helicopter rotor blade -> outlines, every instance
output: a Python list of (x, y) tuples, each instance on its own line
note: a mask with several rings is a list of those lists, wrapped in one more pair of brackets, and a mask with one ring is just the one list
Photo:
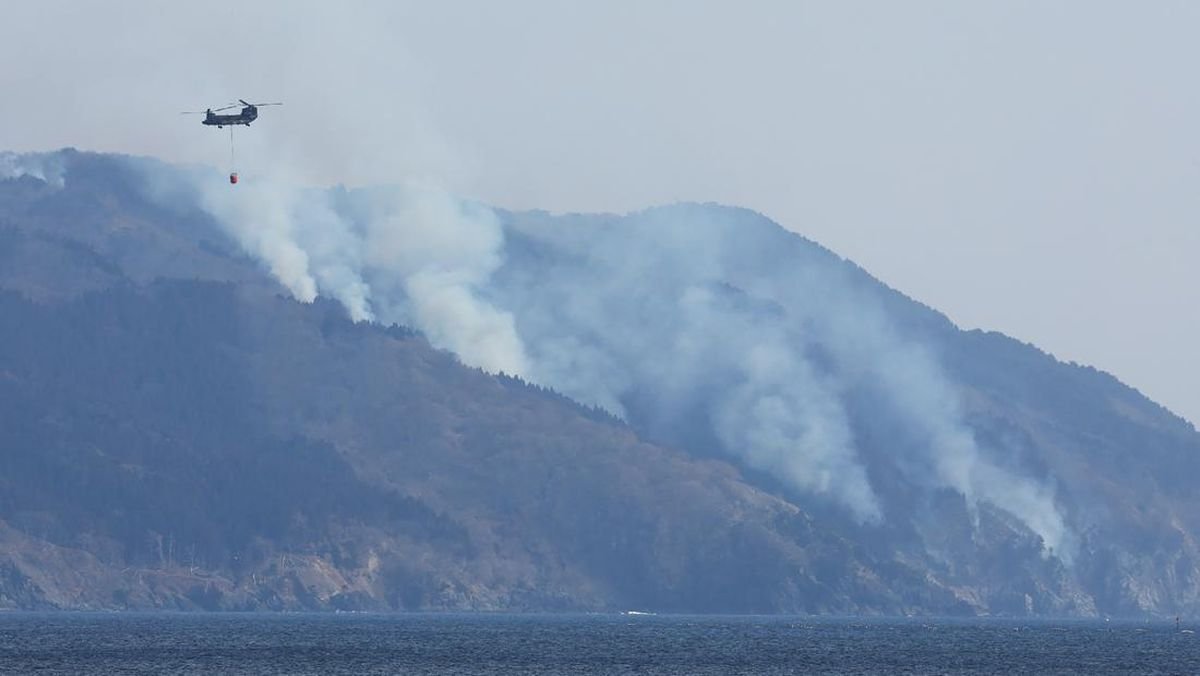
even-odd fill
[(179, 114), (205, 114), (211, 112), (215, 113), (233, 109), (245, 106), (255, 107), (266, 106), (274, 106), (283, 105), (282, 102), (266, 103), (261, 103), (255, 104), (239, 99), (239, 103), (231, 103), (224, 106), (210, 109), (203, 111), (184, 111)]
[(232, 106), (228, 106), (217, 108), (208, 109), (203, 111), (186, 111), (180, 113), (182, 114), (206, 114), (210, 112), (214, 113), (229, 110), (240, 106), (234, 105)]

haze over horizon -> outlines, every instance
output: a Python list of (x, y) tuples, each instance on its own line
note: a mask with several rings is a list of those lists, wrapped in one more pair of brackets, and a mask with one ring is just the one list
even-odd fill
[(227, 166), (228, 132), (207, 129), (177, 112), (220, 105), (237, 97), (286, 103), (237, 134), (239, 169), (249, 175), (286, 171), (292, 178), (319, 183), (429, 182), (501, 207), (577, 211), (627, 211), (680, 200), (723, 202), (755, 209), (854, 261), (890, 285), (947, 314), (962, 327), (1000, 330), (1070, 360), (1107, 370), (1192, 421), (1200, 420), (1199, 317), (1193, 307), (1200, 274), (1192, 263), (1200, 249), (1196, 228), (1198, 164), (1195, 131), (1200, 95), (1186, 83), (1200, 50), (1194, 40), (1200, 7), (1180, 1), (1141, 5), (1108, 2), (844, 4), (765, 2), (729, 5), (690, 3), (357, 3), (348, 8), (322, 3), (263, 3), (234, 10), (143, 2), (47, 3), (6, 7), (10, 20), (0, 27), (0, 57), (17, 66), (4, 71), (0, 150), (29, 151), (71, 146)]

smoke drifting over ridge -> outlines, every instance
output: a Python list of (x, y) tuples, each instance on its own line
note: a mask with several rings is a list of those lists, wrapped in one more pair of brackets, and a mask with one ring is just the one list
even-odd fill
[[(963, 495), (972, 510), (982, 500), (1010, 513), (1041, 537), (1046, 547), (1068, 560), (1076, 545), (1049, 487), (998, 465), (979, 447), (959, 408), (955, 389), (926, 348), (900, 336), (879, 299), (880, 287), (850, 264), (749, 211), (712, 206), (682, 205), (655, 209), (622, 218), (513, 216), (509, 263), (496, 280), (501, 306), (512, 309), (531, 358), (534, 378), (586, 402), (598, 404), (634, 418), (650, 429), (675, 430), (678, 435), (697, 425), (709, 425), (723, 450), (803, 491), (828, 497), (865, 523), (886, 521), (886, 510), (870, 478), (871, 464), (861, 451), (860, 431), (878, 416), (897, 421), (887, 453), (912, 484), (951, 488)], [(854, 402), (866, 398), (873, 402), (866, 416)]]
[(198, 187), (202, 206), (250, 253), (260, 259), (297, 299), (310, 303), (320, 292), (340, 301), (354, 320), (405, 324), (420, 328), (434, 345), (455, 352), (465, 363), (488, 371), (525, 375), (529, 368), (511, 315), (490, 304), (479, 292), (499, 263), (503, 240), (499, 222), (489, 209), (455, 199), (443, 191), (425, 187), (386, 188), (349, 192), (303, 189), (274, 180), (244, 183), (235, 190), (210, 180)]
[[(289, 180), (250, 180), (233, 189), (211, 172), (179, 173), (169, 180), (146, 173), (146, 192), (165, 202), (188, 202), (205, 211), (302, 302), (321, 294), (338, 299), (356, 321), (398, 322), (420, 329), (434, 344), (487, 371), (512, 373), (607, 409), (657, 437), (706, 443), (800, 492), (829, 500), (866, 525), (888, 522), (890, 505), (878, 489), (881, 472), (896, 471), (912, 486), (957, 491), (972, 511), (985, 502), (1009, 513), (1041, 538), (1046, 548), (1068, 562), (1077, 544), (1050, 486), (1002, 463), (993, 451), (979, 446), (960, 409), (957, 392), (926, 347), (902, 335), (880, 300), (880, 287), (847, 262), (746, 210), (685, 204), (624, 216), (550, 216), (540, 213), (502, 214), (429, 187), (408, 186), (350, 190), (301, 188)], [(49, 157), (9, 156), (1, 166), (10, 174), (40, 172)], [(891, 421), (886, 448), (864, 446), (863, 433), (879, 418)]]
[(892, 462), (913, 484), (952, 488), (973, 510), (982, 501), (1009, 512), (1040, 537), (1048, 549), (1068, 561), (1076, 545), (1051, 488), (992, 461), (964, 422), (953, 387), (925, 348), (899, 337), (873, 292), (852, 274), (852, 266), (749, 212), (716, 207), (684, 206), (656, 209), (627, 217), (568, 217), (558, 220), (533, 214), (501, 217), (489, 209), (428, 187), (314, 190), (273, 182), (252, 182), (233, 190), (213, 181), (199, 190), (203, 206), (302, 301), (323, 293), (339, 300), (355, 320), (405, 323), (423, 331), (434, 345), (456, 352), (467, 365), (521, 376), (608, 410), (654, 433), (708, 436), (726, 453), (800, 491), (838, 503), (863, 524), (884, 523), (887, 509), (874, 487), (857, 435), (864, 422), (851, 401), (867, 392), (903, 430)]
[(0, 180), (29, 176), (36, 178), (56, 187), (62, 187), (64, 179), (64, 168), (61, 159), (57, 154), (35, 153), (21, 154), (4, 151), (0, 151)]

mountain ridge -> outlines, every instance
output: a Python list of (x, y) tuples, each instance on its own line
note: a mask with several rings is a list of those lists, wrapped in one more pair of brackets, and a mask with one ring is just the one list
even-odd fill
[[(428, 278), (422, 268), (402, 278), (358, 260), (370, 296), (366, 307), (334, 276), (321, 277), (323, 243), (290, 231), (319, 277), (320, 299), (298, 304), (266, 253), (229, 224), (230, 213), (193, 195), (191, 173), (151, 160), (71, 152), (51, 155), (63, 181), (0, 177), (0, 294), (9, 328), (0, 339), (0, 384), (6, 392), (4, 460), (32, 486), (47, 476), (75, 478), (38, 496), (12, 482), (0, 490), (0, 606), (31, 608), (550, 609), (907, 614), (1167, 615), (1196, 612), (1199, 506), (1186, 490), (1200, 447), (1194, 427), (1105, 372), (1072, 364), (998, 333), (959, 330), (947, 317), (882, 284), (856, 265), (748, 210), (684, 203), (621, 216), (495, 211), (501, 242), (467, 267), (472, 306), (509, 314), (532, 374), (494, 377), (428, 345), (448, 334), (347, 318), (357, 306), (423, 317), (412, 296)], [(846, 421), (852, 453), (793, 467), (744, 452), (770, 431), (808, 432), (786, 416), (749, 429), (728, 411), (762, 414), (778, 399), (796, 413), (823, 406)], [(187, 476), (240, 511), (170, 507), (189, 535), (153, 521), (164, 500), (129, 476), (159, 476), (169, 486)], [(824, 490), (810, 477), (836, 467), (860, 468), (882, 515), (878, 525), (845, 510), (854, 485)], [(334, 229), (360, 234), (390, 201), (344, 189), (329, 201)], [(946, 458), (975, 457), (971, 471), (995, 478), (1028, 506), (1011, 507), (970, 480), (954, 485)], [(221, 467), (286, 465), (299, 462), (279, 486), (229, 483)], [(762, 347), (827, 398), (791, 399), (807, 392), (743, 360)], [(1030, 526), (1052, 535), (1059, 518), (1077, 552), (1066, 564)], [(317, 476), (333, 481), (326, 501), (296, 501)], [(494, 243), (490, 221), (467, 210), (470, 237)], [(124, 499), (143, 510), (125, 526), (112, 515)], [(927, 450), (963, 438), (972, 440), (957, 457)], [(626, 344), (650, 348), (653, 359), (631, 363)], [(96, 494), (102, 477), (112, 477), (121, 492)], [(584, 307), (570, 307), (582, 289), (594, 289)], [(201, 506), (213, 496), (177, 488)], [(560, 358), (583, 368), (549, 369)], [(162, 175), (148, 185), (145, 166)]]

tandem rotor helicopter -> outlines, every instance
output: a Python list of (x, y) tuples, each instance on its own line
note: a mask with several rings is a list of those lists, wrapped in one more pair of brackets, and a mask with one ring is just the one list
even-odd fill
[(215, 126), (219, 129), (230, 126), (231, 170), (229, 179), (231, 184), (238, 184), (238, 174), (236, 170), (233, 137), (233, 127), (239, 125), (248, 126), (258, 118), (258, 107), (284, 105), (280, 102), (268, 103), (251, 103), (238, 98), (242, 108), (237, 114), (217, 114), (240, 106), (236, 103), (214, 109), (210, 108), (203, 111), (187, 111), (181, 114), (204, 114), (205, 116), (201, 123), (207, 126)]

